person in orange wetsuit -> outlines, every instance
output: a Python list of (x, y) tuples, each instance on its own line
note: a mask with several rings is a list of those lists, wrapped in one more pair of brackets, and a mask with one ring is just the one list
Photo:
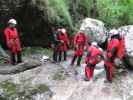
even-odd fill
[(107, 46), (106, 55), (105, 56), (104, 65), (106, 73), (106, 76), (107, 80), (105, 80), (105, 83), (110, 82), (108, 83), (112, 83), (112, 74), (113, 70), (112, 69), (114, 64), (114, 60), (117, 58), (121, 59), (122, 60), (125, 54), (124, 52), (125, 52), (124, 38), (121, 37), (119, 33), (116, 29), (112, 29), (110, 32), (111, 36), (111, 38), (108, 43)]
[(89, 45), (87, 52), (88, 52), (86, 57), (85, 60), (86, 65), (85, 68), (85, 77), (86, 75), (85, 80), (88, 81), (89, 81), (93, 79), (93, 75), (94, 69), (96, 64), (100, 62), (103, 58), (102, 51), (102, 49), (98, 47), (96, 42), (92, 42), (91, 45), (90, 47)]
[[(18, 63), (22, 62), (21, 53), (22, 50), (21, 47), (20, 41), (19, 34), (16, 28), (15, 27), (17, 23), (15, 19), (10, 19), (8, 22), (8, 27), (4, 30), (4, 34), (6, 38), (6, 43), (9, 50), (11, 54), (11, 64), (16, 65), (14, 64)], [(17, 59), (16, 61), (16, 57), (17, 55)]]
[(81, 30), (80, 32), (76, 33), (73, 40), (73, 44), (75, 49), (73, 58), (71, 62), (71, 64), (72, 66), (77, 58), (78, 58), (77, 62), (77, 66), (80, 66), (80, 63), (83, 55), (85, 44), (86, 46), (87, 39), (85, 35)]
[(63, 56), (64, 59), (63, 60), (66, 61), (67, 57), (67, 53), (69, 42), (68, 36), (66, 31), (67, 30), (63, 28), (61, 29), (60, 30), (60, 35), (59, 33), (58, 38), (61, 42), (62, 40), (62, 43), (59, 47), (59, 61), (61, 61), (62, 59), (62, 53), (64, 57)]

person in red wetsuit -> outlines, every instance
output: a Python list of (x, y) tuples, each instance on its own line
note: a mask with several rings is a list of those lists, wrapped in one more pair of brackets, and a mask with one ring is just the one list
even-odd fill
[(53, 63), (58, 63), (59, 61), (59, 49), (61, 44), (62, 44), (58, 37), (59, 37), (60, 32), (59, 29), (57, 29), (53, 27), (52, 28), (52, 32), (53, 32), (51, 36), (51, 46), (53, 50)]
[[(4, 34), (6, 38), (6, 43), (9, 50), (11, 54), (11, 64), (16, 65), (14, 64), (18, 63), (22, 62), (21, 53), (22, 48), (21, 50), (21, 48), (19, 35), (17, 29), (15, 27), (17, 23), (15, 19), (10, 19), (8, 22), (8, 27), (4, 30)], [(17, 60), (15, 59), (16, 57), (17, 55)]]
[(88, 52), (86, 57), (85, 60), (86, 65), (85, 68), (85, 77), (86, 75), (85, 80), (88, 81), (89, 81), (93, 79), (93, 74), (95, 66), (95, 65), (101, 61), (103, 57), (102, 54), (102, 49), (98, 47), (96, 42), (92, 42), (91, 45), (90, 47), (89, 45), (87, 52)]
[(71, 62), (71, 64), (72, 66), (77, 58), (78, 58), (77, 63), (78, 66), (80, 66), (80, 63), (83, 55), (85, 44), (86, 46), (87, 39), (85, 35), (81, 30), (80, 32), (76, 33), (74, 37), (73, 42), (75, 50), (73, 58)]
[(112, 71), (113, 73), (112, 69), (114, 64), (114, 61), (116, 58), (123, 59), (125, 53), (124, 52), (125, 47), (124, 42), (124, 41), (121, 37), (117, 30), (115, 29), (114, 29), (110, 31), (111, 37), (111, 38), (108, 43), (107, 46), (106, 55), (105, 56), (104, 65), (106, 72), (106, 76), (107, 80), (105, 80), (105, 84), (107, 82), (111, 83), (112, 81)]
[(67, 57), (67, 52), (69, 43), (68, 36), (66, 30), (67, 29), (62, 28), (60, 31), (60, 35), (59, 33), (58, 38), (61, 42), (62, 40), (62, 43), (59, 48), (59, 61), (63, 60), (62, 59), (62, 52), (64, 56), (64, 61), (66, 61)]

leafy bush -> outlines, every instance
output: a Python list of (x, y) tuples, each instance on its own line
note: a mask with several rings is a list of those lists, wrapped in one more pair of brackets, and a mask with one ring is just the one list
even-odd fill
[(111, 27), (111, 26), (115, 26), (117, 27), (123, 25), (131, 24), (132, 23), (131, 19), (133, 19), (132, 14), (133, 16), (132, 9), (133, 11), (132, 3), (133, 5), (133, 1), (131, 0), (119, 0), (115, 1), (109, 0), (97, 0), (97, 4), (99, 12), (99, 19), (100, 19), (105, 22), (106, 26)]

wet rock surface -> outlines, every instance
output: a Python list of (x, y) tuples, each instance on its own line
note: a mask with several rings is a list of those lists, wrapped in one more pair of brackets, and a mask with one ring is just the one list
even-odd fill
[(26, 58), (23, 62), (16, 65), (4, 64), (3, 63), (0, 67), (0, 74), (13, 74), (23, 72), (23, 71), (31, 69), (37, 67), (41, 65), (41, 62), (37, 61), (39, 60), (32, 59), (28, 58), (30, 59)]
[[(59, 64), (52, 63), (49, 61), (42, 63), (42, 65), (30, 70), (29, 70), (19, 73), (11, 75), (0, 75), (0, 83), (1, 97), (5, 97), (9, 100), (8, 95), (14, 100), (18, 97), (18, 100), (132, 100), (133, 94), (132, 95), (133, 74), (132, 72), (125, 69), (123, 70), (125, 71), (115, 71), (113, 80), (114, 79), (112, 84), (106, 83), (104, 83), (105, 78), (105, 74), (103, 66), (103, 62), (97, 66), (94, 72), (94, 77), (93, 81), (84, 81), (84, 70), (85, 64), (82, 62), (81, 66), (70, 66), (70, 60), (72, 59), (70, 55), (68, 59), (69, 60), (65, 61), (64, 61)], [(6, 88), (9, 87), (9, 89)]]

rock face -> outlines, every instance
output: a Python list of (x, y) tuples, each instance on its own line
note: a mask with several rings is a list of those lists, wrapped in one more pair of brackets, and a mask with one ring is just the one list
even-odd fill
[(128, 66), (129, 67), (133, 69), (133, 46), (132, 48), (133, 42), (133, 25), (128, 25), (130, 26), (125, 26), (118, 28), (121, 30), (122, 30), (125, 35), (125, 41), (126, 45), (125, 43), (126, 47), (126, 60), (125, 58), (126, 62), (126, 63)]
[(42, 11), (38, 6), (33, 3), (38, 0), (0, 0), (0, 44), (4, 45), (3, 32), (3, 31), (7, 24), (7, 21), (11, 18), (15, 18), (17, 20), (18, 24), (17, 26), (20, 33), (21, 41), (22, 39), (22, 44), (26, 46), (37, 46), (35, 45), (47, 46), (49, 41), (47, 37), (48, 37), (48, 33), (50, 32), (50, 26), (47, 20), (47, 14)]
[(104, 26), (104, 23), (102, 21), (90, 18), (87, 18), (83, 20), (81, 25), (80, 30), (84, 30), (82, 31), (88, 36), (90, 41), (104, 42), (106, 38), (105, 34), (106, 30)]

